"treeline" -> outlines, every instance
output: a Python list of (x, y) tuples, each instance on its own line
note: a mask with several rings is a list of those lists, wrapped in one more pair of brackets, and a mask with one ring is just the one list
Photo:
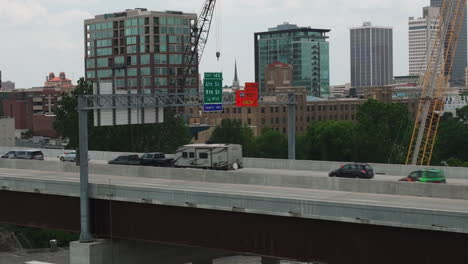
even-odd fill
[[(314, 123), (303, 136), (296, 137), (296, 155), (298, 159), (311, 160), (338, 161), (348, 161), (381, 163), (404, 164), (406, 160), (407, 151), (414, 123), (406, 107), (402, 104), (397, 103), (387, 104), (374, 100), (370, 100), (359, 107), (356, 122), (342, 121), (324, 121)], [(286, 159), (288, 155), (288, 148), (287, 137), (278, 132), (266, 128), (261, 136), (255, 138), (250, 128), (243, 126), (238, 121), (224, 120), (215, 130), (211, 138), (212, 143), (229, 143), (242, 144), (244, 149), (244, 155), (249, 157), (270, 158), (281, 158)], [(468, 126), (468, 106), (458, 110), (457, 117), (447, 114), (442, 118), (432, 161), (433, 165), (468, 166)]]

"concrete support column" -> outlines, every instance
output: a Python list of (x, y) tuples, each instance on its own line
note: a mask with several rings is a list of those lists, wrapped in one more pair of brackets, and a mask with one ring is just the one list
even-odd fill
[(278, 259), (263, 257), (261, 259), (261, 263), (264, 264), (280, 264), (281, 261)]
[(111, 243), (106, 240), (96, 240), (95, 242), (87, 243), (74, 242), (70, 243), (70, 264), (110, 264), (112, 257), (112, 250)]
[(70, 264), (132, 264), (136, 263), (141, 264), (183, 264), (187, 263), (200, 264), (213, 264), (213, 259), (229, 255), (229, 252), (199, 248), (195, 248), (166, 245), (155, 243), (136, 241), (116, 240), (99, 240), (89, 243), (72, 242), (70, 245)]

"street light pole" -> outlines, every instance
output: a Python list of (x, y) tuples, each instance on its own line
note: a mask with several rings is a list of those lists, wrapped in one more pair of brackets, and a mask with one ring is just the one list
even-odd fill
[(79, 149), (80, 171), (80, 206), (81, 222), (80, 243), (88, 243), (93, 241), (90, 231), (89, 208), (89, 187), (88, 170), (89, 172), (88, 163), (88, 110), (85, 109), (86, 102), (86, 98), (80, 95), (78, 98), (79, 126)]
[(291, 160), (295, 160), (296, 158), (295, 152), (296, 144), (296, 95), (293, 93), (288, 93), (288, 159)]

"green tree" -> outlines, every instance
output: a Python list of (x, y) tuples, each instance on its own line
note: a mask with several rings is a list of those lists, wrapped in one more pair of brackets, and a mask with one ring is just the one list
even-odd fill
[(243, 156), (254, 156), (255, 154), (254, 138), (252, 129), (243, 125), (239, 121), (226, 119), (221, 121), (221, 125), (217, 126), (213, 132), (210, 139), (210, 143), (231, 144), (238, 144), (242, 145), (243, 149)]
[[(468, 125), (465, 124), (463, 114), (459, 117), (455, 117), (450, 113), (445, 113), (441, 119), (440, 123), (433, 153), (432, 164), (441, 164), (444, 160), (445, 162), (458, 160), (461, 161), (468, 161), (468, 144), (465, 143), (468, 137)], [(459, 113), (465, 111), (466, 109), (464, 106)]]
[[(87, 83), (83, 78), (79, 78), (77, 87), (69, 94), (62, 94), (62, 100), (56, 104), (58, 105), (54, 108), (54, 112), (56, 116), (54, 123), (54, 127), (58, 134), (65, 138), (69, 139), (69, 148), (77, 148), (79, 144), (78, 125), (78, 114), (77, 110), (78, 102), (78, 96), (92, 94), (92, 87), (91, 83)], [(89, 118), (89, 127), (92, 123), (92, 120), (93, 119)], [(88, 116), (91, 117), (91, 114)]]
[(403, 104), (397, 103), (386, 104), (375, 100), (369, 100), (360, 107), (357, 114), (357, 127), (356, 131), (357, 157), (359, 161), (386, 163), (403, 163), (408, 143), (411, 130), (411, 122), (407, 108)]
[(256, 138), (255, 141), (256, 153), (256, 157), (261, 158), (286, 159), (288, 158), (288, 141), (286, 137), (280, 133), (276, 131), (274, 131), (269, 128), (265, 128), (262, 132), (262, 135)]
[(298, 141), (298, 158), (304, 159), (338, 161), (352, 161), (355, 157), (355, 151), (356, 125), (351, 122), (345, 121), (325, 121), (316, 123), (309, 128), (305, 136), (299, 138)]

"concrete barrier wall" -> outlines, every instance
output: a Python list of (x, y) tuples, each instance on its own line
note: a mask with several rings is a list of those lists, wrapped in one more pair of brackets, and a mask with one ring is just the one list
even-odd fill
[[(243, 163), (245, 167), (250, 168), (282, 169), (295, 170), (329, 171), (339, 168), (342, 165), (347, 163), (345, 162), (319, 161), (301, 160), (264, 159), (251, 158), (244, 158)], [(375, 173), (380, 174), (400, 176), (406, 176), (413, 171), (421, 169), (423, 167), (410, 165), (388, 164), (383, 164), (369, 163), (373, 168)], [(468, 168), (432, 166), (430, 168), (440, 169), (444, 172), (447, 178), (458, 179), (468, 179)]]
[[(434, 184), (413, 183), (371, 180), (331, 178), (320, 176), (280, 175), (271, 175), (259, 173), (244, 173), (240, 171), (221, 171), (190, 169), (165, 168), (134, 166), (104, 165), (102, 164), (90, 164), (89, 169), (91, 174), (115, 176), (137, 177), (167, 179), (189, 181), (209, 182), (214, 183), (255, 185), (326, 190), (366, 193), (427, 197), (468, 200), (468, 185)], [(51, 171), (71, 173), (78, 173), (80, 168), (72, 163), (66, 163), (47, 161), (2, 160), (1, 160), (0, 161), (0, 168), (22, 169), (26, 170), (45, 171)]]
[[(106, 161), (114, 159), (119, 156), (122, 155), (128, 155), (132, 154), (141, 155), (144, 153), (121, 152), (113, 152), (93, 151), (89, 151), (89, 155), (92, 160), (104, 160)], [(56, 158), (61, 155), (65, 152), (69, 151), (73, 151), (75, 150), (57, 149), (39, 149), (42, 151), (46, 158), (52, 158), (50, 159)], [(0, 153), (3, 154), (9, 151), (14, 150), (30, 150), (35, 148), (12, 147), (0, 147)]]
[[(330, 171), (338, 168), (347, 162), (318, 161), (302, 160), (267, 159), (249, 158), (244, 158), (243, 163), (246, 168), (286, 169), (292, 170)], [(374, 171), (378, 174), (401, 176), (406, 176), (413, 171), (422, 168), (418, 166), (391, 164), (376, 164), (372, 163), (370, 164), (374, 169)], [(446, 167), (430, 166), (433, 168), (443, 170), (447, 178), (458, 179), (468, 179), (468, 168)], [(101, 151), (89, 151), (92, 160), (103, 160), (107, 161), (115, 158), (120, 155), (133, 154), (142, 155), (142, 153), (105, 152)], [(41, 149), (46, 157), (55, 158), (63, 153), (66, 150), (48, 149)], [(29, 149), (27, 148), (20, 148), (0, 147), (0, 153), (5, 153), (10, 150)], [(167, 154), (168, 158), (175, 156), (172, 154)]]

